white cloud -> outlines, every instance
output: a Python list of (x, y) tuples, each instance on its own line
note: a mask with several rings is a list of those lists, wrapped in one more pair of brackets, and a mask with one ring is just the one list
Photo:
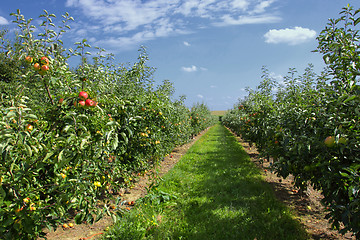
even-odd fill
[(236, 18), (235, 18), (230, 15), (224, 15), (222, 18), (222, 22), (220, 22), (214, 23), (215, 26), (219, 26), (236, 25), (255, 24), (280, 22), (279, 21), (282, 19), (280, 17), (271, 15), (267, 15), (249, 16), (240, 16)]
[(231, 4), (234, 8), (236, 8), (241, 9), (245, 11), (248, 7), (250, 3), (248, 2), (250, 1), (244, 0), (233, 0)]
[(273, 72), (270, 72), (269, 76), (271, 76), (269, 77), (275, 80), (280, 83), (282, 83), (284, 80), (283, 76), (281, 74), (277, 74)]
[(315, 38), (316, 36), (316, 31), (307, 28), (297, 27), (296, 27), (291, 29), (289, 28), (282, 29), (276, 30), (278, 29), (272, 29), (270, 30), (264, 35), (266, 44), (267, 43), (274, 43), (272, 44), (285, 43), (291, 45), (295, 45), (303, 43)]
[(197, 97), (203, 99), (205, 97), (203, 95), (199, 94), (198, 93)]
[(0, 25), (5, 25), (9, 24), (8, 20), (1, 16), (0, 17)]
[(183, 44), (188, 47), (192, 45), (188, 42), (186, 41), (185, 41), (184, 40)]
[(208, 71), (208, 69), (204, 67), (198, 67), (194, 65), (190, 66), (192, 67), (182, 67), (181, 69), (186, 72), (195, 72), (200, 70), (201, 71)]
[(192, 67), (182, 67), (182, 70), (186, 72), (196, 72), (198, 69), (199, 68), (194, 65), (190, 66)]
[[(278, 0), (229, 0), (225, 1), (213, 0), (154, 0), (150, 1), (136, 0), (123, 0), (119, 1), (111, 0), (66, 0), (66, 7), (79, 9), (87, 19), (73, 31), (86, 29), (87, 39), (92, 35), (101, 35), (101, 42), (113, 43), (110, 47), (126, 46), (128, 47), (141, 45), (145, 42), (156, 38), (182, 34), (187, 34), (193, 31), (192, 29), (198, 29), (202, 26), (207, 27), (210, 25), (222, 26), (246, 24), (259, 24), (279, 21), (281, 19), (273, 11), (273, 5)], [(184, 42), (184, 46), (190, 46), (189, 42)], [(85, 31), (78, 31), (79, 35), (85, 33)]]
[(265, 12), (266, 8), (270, 7), (273, 2), (274, 4), (275, 0), (264, 0), (266, 1), (262, 1), (255, 6), (252, 12), (253, 13), (261, 13)]

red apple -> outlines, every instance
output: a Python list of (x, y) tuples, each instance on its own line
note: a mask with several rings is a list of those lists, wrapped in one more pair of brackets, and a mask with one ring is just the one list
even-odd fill
[(39, 71), (40, 75), (44, 75), (49, 69), (49, 66), (47, 65), (42, 65), (41, 68), (40, 73)]
[(43, 56), (41, 59), (41, 64), (46, 65), (50, 64), (49, 63), (49, 59), (47, 57)]
[(94, 101), (90, 99), (86, 99), (85, 104), (87, 106), (92, 107), (96, 104), (95, 103)]
[(49, 66), (47, 65), (42, 65), (41, 68), (42, 72), (43, 70), (44, 72), (49, 70)]
[(65, 99), (61, 98), (59, 100), (59, 104), (62, 104), (64, 100)]
[(27, 56), (25, 59), (26, 62), (31, 63), (33, 62), (33, 58), (31, 56)]
[(82, 101), (82, 100), (78, 102), (78, 105), (81, 106), (85, 106), (85, 101)]
[(88, 94), (86, 92), (82, 91), (79, 93), (79, 98), (82, 100), (86, 100), (88, 98)]
[(35, 70), (39, 71), (41, 67), (39, 63), (35, 63), (33, 66)]

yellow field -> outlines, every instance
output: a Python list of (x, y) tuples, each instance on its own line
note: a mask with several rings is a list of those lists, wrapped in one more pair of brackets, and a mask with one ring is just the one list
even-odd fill
[(222, 111), (224, 110), (220, 111), (211, 111), (211, 114), (217, 116), (221, 116), (225, 115), (227, 111)]

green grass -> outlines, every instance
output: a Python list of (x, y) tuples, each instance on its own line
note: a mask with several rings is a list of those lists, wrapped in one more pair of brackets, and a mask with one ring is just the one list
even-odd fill
[(218, 239), (247, 239), (252, 240), (269, 239), (308, 239), (305, 231), (293, 217), (287, 208), (276, 199), (271, 188), (263, 179), (260, 172), (250, 160), (247, 154), (228, 130), (218, 124), (213, 127), (201, 138), (197, 141), (181, 159), (179, 163), (165, 176), (159, 186), (152, 189), (148, 196), (129, 213), (125, 214), (121, 220), (108, 232), (108, 238), (115, 239), (203, 239), (207, 240)]

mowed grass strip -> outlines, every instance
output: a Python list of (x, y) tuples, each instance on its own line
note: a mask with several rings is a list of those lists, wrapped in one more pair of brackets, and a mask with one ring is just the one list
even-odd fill
[(259, 169), (250, 161), (249, 157), (229, 131), (219, 124), (213, 127), (189, 149), (176, 166), (165, 176), (159, 186), (153, 189), (145, 199), (134, 209), (123, 217), (107, 236), (112, 239), (204, 239), (208, 240), (217, 239), (245, 239), (256, 240), (264, 239), (268, 240), (273, 239), (308, 239), (306, 232), (294, 218), (286, 207), (276, 199), (270, 186), (264, 181)]

